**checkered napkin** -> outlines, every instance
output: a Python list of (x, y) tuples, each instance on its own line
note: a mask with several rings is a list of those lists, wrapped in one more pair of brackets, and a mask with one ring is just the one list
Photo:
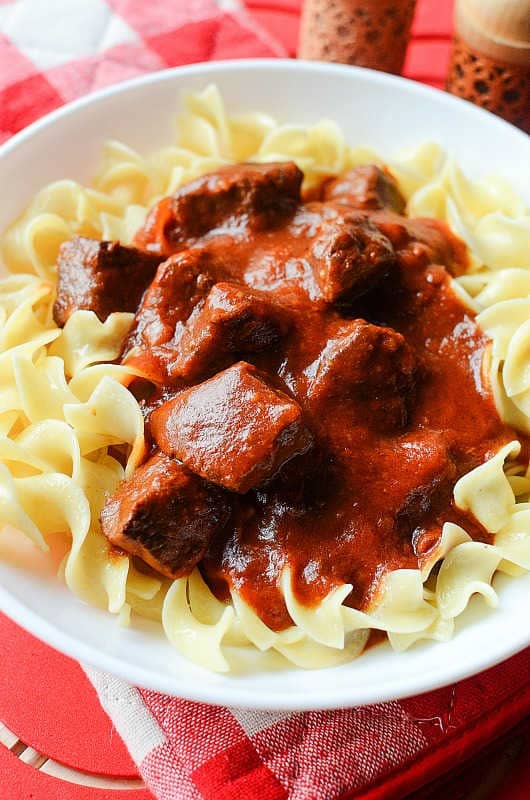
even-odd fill
[(471, 758), (520, 725), (525, 726), (530, 709), (530, 648), (501, 665), (468, 680), (422, 696), (360, 708), (298, 713), (268, 712), (205, 705), (130, 687), (117, 679), (87, 668), (87, 673), (97, 691), (102, 704), (125, 741), (147, 784), (158, 800), (351, 800), (397, 800), (421, 789), (419, 796), (432, 800), (438, 784), (444, 783), (443, 796), (457, 799), (458, 774)]
[(232, 0), (129, 0), (0, 0), (0, 142), (51, 110), (82, 95), (111, 84), (150, 72), (193, 62), (231, 58), (285, 56), (285, 49)]
[[(332, 800), (356, 797), (365, 800), (395, 800), (424, 786), (422, 797), (432, 798), (436, 783), (458, 770), (464, 762), (523, 722), (530, 712), (530, 649), (502, 665), (465, 682), (420, 697), (363, 708), (293, 714), (232, 709), (199, 704), (129, 687), (111, 676), (87, 670), (103, 704), (127, 744), (148, 786), (159, 800)], [(232, 57), (285, 55), (285, 41), (281, 44), (260, 24), (265, 22), (270, 32), (281, 18), (292, 19), (298, 0), (270, 0), (271, 14), (267, 13), (267, 1), (249, 0), (248, 6), (259, 11), (253, 17), (231, 0), (216, 4), (209, 0), (0, 0), (0, 142), (48, 111), (84, 93), (146, 72), (195, 61)], [(445, 796), (456, 797), (450, 785), (444, 788)]]

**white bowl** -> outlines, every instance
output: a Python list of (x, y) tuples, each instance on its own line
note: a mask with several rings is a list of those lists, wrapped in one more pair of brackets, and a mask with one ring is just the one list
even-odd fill
[[(529, 140), (524, 134), (483, 110), (445, 94), (393, 76), (362, 69), (306, 62), (262, 60), (203, 64), (157, 73), (88, 96), (57, 111), (20, 133), (0, 149), (0, 230), (22, 209), (37, 190), (50, 181), (61, 178), (88, 179), (98, 166), (103, 141), (109, 137), (120, 139), (144, 152), (170, 141), (172, 116), (179, 105), (181, 90), (198, 90), (216, 81), (231, 111), (264, 110), (284, 121), (310, 123), (324, 116), (337, 121), (351, 144), (367, 144), (388, 157), (398, 148), (433, 139), (452, 151), (471, 177), (498, 171), (528, 199)], [(395, 654), (386, 644), (372, 649), (352, 663), (327, 670), (264, 672), (234, 676), (211, 674), (182, 659), (167, 642), (160, 627), (143, 622), (130, 629), (121, 628), (112, 616), (82, 604), (52, 575), (22, 567), (13, 559), (0, 565), (0, 608), (17, 622), (54, 647), (79, 660), (115, 674), (133, 684), (192, 699), (228, 705), (273, 709), (309, 709), (351, 706), (399, 698), (437, 688), (470, 675), (499, 662), (530, 644), (530, 575), (515, 579), (496, 578), (495, 584), (500, 594), (500, 606), (494, 612), (475, 599), (460, 620), (451, 642), (417, 645), (404, 654)]]

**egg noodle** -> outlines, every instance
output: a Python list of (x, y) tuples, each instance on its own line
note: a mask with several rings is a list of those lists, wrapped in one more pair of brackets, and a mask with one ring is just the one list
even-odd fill
[[(293, 625), (280, 633), (270, 630), (234, 590), (231, 605), (216, 600), (196, 568), (189, 576), (172, 581), (141, 573), (126, 554), (116, 554), (100, 530), (98, 518), (106, 497), (141, 463), (144, 453), (144, 424), (139, 404), (127, 388), (135, 372), (115, 362), (134, 315), (113, 312), (103, 324), (92, 311), (76, 311), (61, 330), (52, 317), (59, 245), (74, 234), (129, 243), (151, 205), (190, 179), (232, 162), (294, 160), (304, 172), (306, 189), (322, 179), (363, 163), (382, 163), (379, 156), (366, 147), (349, 147), (336, 123), (324, 120), (308, 128), (281, 124), (260, 112), (228, 117), (218, 90), (212, 86), (187, 98), (173, 144), (146, 157), (115, 140), (105, 143), (102, 167), (89, 189), (69, 179), (48, 184), (3, 235), (0, 254), (10, 276), (0, 281), (0, 526), (13, 527), (46, 551), (51, 534), (68, 536), (68, 552), (61, 567), (68, 588), (83, 600), (116, 614), (124, 625), (136, 614), (161, 621), (168, 639), (180, 653), (207, 668), (223, 672), (251, 662), (261, 668), (267, 652), (301, 667), (322, 667), (350, 660), (362, 651), (371, 628), (386, 632), (393, 648), (399, 651), (422, 639), (445, 640), (452, 636), (455, 618), (465, 609), (472, 594), (479, 593), (490, 607), (499, 602), (491, 581), (497, 570), (516, 576), (530, 569), (530, 471), (516, 460), (521, 446), (516, 440), (457, 482), (453, 496), (458, 507), (469, 511), (494, 537), (492, 545), (473, 541), (461, 527), (447, 522), (435, 552), (425, 568), (388, 571), (369, 614), (342, 605), (352, 586), (335, 587), (316, 608), (300, 605), (292, 590), (289, 567), (282, 572), (281, 587)], [(478, 314), (478, 322), (492, 339), (487, 364), (502, 420), (530, 434), (530, 214), (508, 185), (496, 177), (470, 182), (438, 145), (428, 143), (387, 162), (408, 202), (408, 215), (442, 218), (467, 244), (472, 258), (469, 272), (452, 283), (461, 298)]]

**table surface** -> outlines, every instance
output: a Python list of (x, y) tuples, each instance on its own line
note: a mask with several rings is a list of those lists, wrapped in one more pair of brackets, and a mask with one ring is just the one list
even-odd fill
[[(108, 800), (114, 796), (123, 800), (152, 800), (152, 796), (143, 785), (121, 739), (99, 705), (95, 692), (78, 664), (49, 648), (0, 615), (0, 639), (2, 643), (2, 658), (0, 664), (0, 800)], [(449, 53), (451, 31), (452, 7), (450, 0), (419, 0), (404, 74), (439, 88), (443, 87)], [(501, 746), (495, 754), (462, 776), (460, 797), (495, 800), (522, 800), (530, 795), (530, 742), (519, 737)], [(285, 46), (290, 55), (295, 55), (301, 0), (246, 0), (246, 6), (255, 19)], [(429, 800), (439, 800), (433, 794)]]

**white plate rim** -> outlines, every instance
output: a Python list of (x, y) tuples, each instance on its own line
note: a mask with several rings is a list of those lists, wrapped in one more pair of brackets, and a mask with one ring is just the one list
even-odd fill
[(392, 689), (390, 684), (382, 689), (375, 685), (365, 688), (355, 687), (351, 697), (343, 689), (335, 692), (331, 686), (323, 696), (319, 695), (294, 700), (288, 693), (281, 694), (276, 689), (273, 703), (264, 696), (256, 695), (253, 690), (237, 686), (237, 676), (232, 677), (233, 683), (215, 687), (201, 684), (202, 668), (197, 667), (197, 679), (188, 683), (165, 676), (158, 675), (132, 664), (125, 665), (124, 660), (100, 652), (56, 628), (22, 603), (16, 600), (0, 585), (0, 611), (41, 641), (86, 666), (109, 673), (130, 685), (185, 699), (229, 707), (274, 711), (297, 711), (326, 710), (355, 707), (407, 698), (436, 690), (465, 679), (497, 665), (526, 648), (530, 643), (530, 631), (524, 632), (507, 647), (494, 655), (485, 652), (474, 661), (472, 666), (456, 666), (449, 671), (445, 666), (441, 669), (423, 673), (421, 677), (411, 674), (407, 680), (400, 679), (400, 690)]

